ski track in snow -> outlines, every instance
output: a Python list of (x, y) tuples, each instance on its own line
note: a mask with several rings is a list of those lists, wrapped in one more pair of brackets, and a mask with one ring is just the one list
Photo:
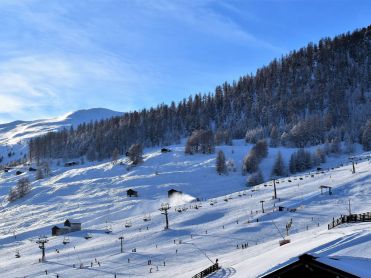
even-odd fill
[[(346, 156), (332, 157), (321, 168), (332, 168), (344, 162), (343, 167), (314, 174), (314, 179), (307, 173), (301, 173), (289, 178), (280, 179), (277, 185), (277, 193), (280, 200), (272, 200), (273, 187), (270, 181), (250, 189), (245, 186), (246, 177), (242, 176), (239, 170), (226, 176), (218, 176), (215, 171), (215, 155), (184, 155), (184, 147), (170, 146), (173, 152), (162, 154), (155, 148), (146, 150), (144, 164), (126, 171), (126, 165), (113, 165), (108, 161), (75, 166), (70, 168), (52, 166), (52, 176), (40, 181), (34, 181), (34, 173), (28, 172), (26, 167), (19, 167), (6, 173), (0, 173), (0, 198), (5, 198), (11, 186), (15, 185), (19, 177), (14, 174), (18, 170), (26, 171), (21, 177), (29, 177), (32, 182), (33, 190), (28, 196), (11, 204), (3, 200), (0, 210), (0, 277), (55, 277), (57, 273), (62, 277), (122, 277), (189, 277), (211, 265), (210, 260), (218, 259), (223, 268), (209, 277), (255, 277), (307, 251), (316, 252), (322, 256), (361, 257), (366, 263), (371, 261), (370, 224), (366, 223), (340, 226), (327, 231), (327, 224), (334, 218), (347, 213), (348, 199), (351, 199), (353, 213), (371, 211), (371, 164), (366, 158), (356, 164), (357, 174), (351, 174), (351, 167)], [(62, 245), (63, 237), (50, 237), (51, 227), (71, 217), (82, 220), (83, 231), (68, 234), (71, 243)], [(233, 159), (240, 170), (242, 158), (252, 146), (237, 141), (235, 145), (217, 147), (225, 152), (227, 159)], [(269, 150), (269, 157), (263, 160), (261, 166), (264, 176), (268, 178), (276, 152), (281, 151), (286, 162), (295, 149), (278, 148)], [(46, 252), (47, 261), (39, 264), (40, 250), (35, 242), (39, 235), (49, 235)], [(170, 229), (164, 232), (164, 217), (158, 210), (162, 202), (170, 202), (171, 207), (169, 211)], [(290, 233), (291, 243), (278, 248), (278, 241), (285, 232), (285, 226), (292, 218), (293, 224)], [(185, 192), (185, 196), (168, 200), (167, 191), (172, 188)], [(320, 194), (319, 185), (332, 185), (333, 195)], [(130, 188), (139, 191), (139, 198), (128, 198), (125, 191)], [(296, 212), (274, 211), (278, 206), (293, 208)], [(119, 236), (124, 236), (124, 253), (120, 253)], [(104, 233), (108, 224), (114, 231), (110, 234)], [(250, 246), (246, 249), (236, 248), (245, 242)], [(93, 237), (87, 241), (84, 237), (88, 231)], [(144, 222), (142, 217), (150, 215), (151, 221)], [(264, 200), (265, 214), (261, 210), (261, 200)], [(17, 249), (22, 258), (14, 258)], [(352, 245), (357, 245), (363, 252), (355, 250)], [(202, 202), (194, 202), (195, 198), (201, 198)], [(129, 222), (133, 225), (128, 228), (124, 226)], [(264, 256), (268, 256), (271, 260), (263, 260)], [(358, 156), (366, 157), (370, 152)], [(101, 266), (94, 262), (96, 257)], [(126, 157), (120, 162), (127, 163)], [(46, 268), (49, 274), (45, 275)]]

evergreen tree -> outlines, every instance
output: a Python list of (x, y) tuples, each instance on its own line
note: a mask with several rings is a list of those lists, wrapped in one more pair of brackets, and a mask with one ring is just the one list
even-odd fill
[(281, 177), (286, 175), (286, 169), (284, 161), (282, 157), (281, 152), (278, 152), (273, 166), (271, 176), (274, 177)]
[(258, 156), (256, 155), (255, 151), (251, 150), (245, 157), (243, 163), (243, 167), (242, 171), (244, 175), (248, 173), (253, 173), (257, 171), (258, 170), (259, 160)]
[(371, 120), (368, 120), (367, 123), (364, 128), (362, 135), (362, 143), (364, 150), (369, 151), (371, 150)]
[(220, 150), (217, 155), (216, 162), (216, 170), (219, 175), (228, 173), (227, 172), (226, 161), (224, 153), (222, 150)]
[(262, 173), (260, 169), (257, 169), (257, 172), (256, 172), (251, 175), (250, 176), (247, 183), (248, 186), (254, 186), (260, 184), (264, 182), (264, 179)]

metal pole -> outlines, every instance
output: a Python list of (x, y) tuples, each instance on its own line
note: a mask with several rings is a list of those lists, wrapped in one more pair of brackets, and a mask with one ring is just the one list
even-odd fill
[(123, 241), (124, 237), (122, 236), (119, 237), (119, 238), (121, 242), (121, 253), (123, 253)]
[(348, 200), (349, 210), (349, 215), (351, 215), (351, 208), (350, 199)]
[(354, 175), (355, 171), (355, 165), (354, 160), (352, 160), (353, 172), (352, 172)]
[(274, 199), (277, 199), (276, 186), (275, 179), (273, 179), (274, 193)]
[(262, 205), (262, 213), (264, 213), (264, 209), (263, 205), (264, 201), (260, 201)]
[(165, 229), (169, 229), (168, 213), (168, 211), (166, 208), (165, 210), (166, 224)]

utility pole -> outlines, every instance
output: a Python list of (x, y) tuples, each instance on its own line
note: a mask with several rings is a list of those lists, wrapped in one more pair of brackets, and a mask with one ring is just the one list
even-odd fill
[(264, 208), (263, 203), (266, 201), (263, 200), (261, 201), (260, 201), (262, 205), (262, 213), (264, 213)]
[(161, 206), (162, 207), (158, 210), (162, 211), (160, 212), (165, 215), (166, 223), (164, 230), (165, 228), (165, 230), (169, 229), (168, 213), (169, 208), (170, 210), (170, 205), (167, 203), (162, 203)]
[(351, 215), (351, 206), (350, 199), (348, 199), (348, 205), (349, 215)]
[(354, 161), (355, 157), (349, 157), (349, 158), (352, 162), (352, 174), (355, 174), (356, 170), (355, 169), (355, 162)]
[(39, 247), (42, 251), (42, 256), (41, 261), (45, 261), (45, 245), (48, 241), (47, 237), (45, 236), (43, 237), (39, 237), (39, 238), (36, 242), (38, 245), (39, 243)]
[(275, 180), (276, 179), (273, 179), (274, 193), (274, 199), (277, 199), (276, 185)]
[(121, 253), (123, 253), (123, 242), (124, 238), (125, 237), (121, 236), (118, 238), (121, 242)]

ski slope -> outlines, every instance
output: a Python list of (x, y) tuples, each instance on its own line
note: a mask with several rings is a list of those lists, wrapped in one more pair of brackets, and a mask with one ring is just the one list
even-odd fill
[[(246, 177), (241, 175), (241, 160), (252, 146), (236, 140), (233, 146), (217, 147), (224, 151), (227, 158), (235, 160), (237, 171), (225, 176), (217, 175), (215, 169), (215, 155), (185, 155), (183, 145), (170, 146), (172, 152), (162, 153), (157, 149), (146, 149), (143, 164), (133, 168), (129, 167), (126, 158), (121, 158), (118, 164), (114, 165), (109, 161), (66, 167), (52, 166), (52, 175), (41, 181), (34, 181), (34, 174), (21, 167), (0, 174), (0, 195), (3, 199), (20, 177), (28, 177), (32, 180), (33, 190), (28, 196), (11, 204), (3, 200), (0, 215), (0, 277), (71, 277), (146, 277), (190, 277), (210, 265), (218, 258), (223, 268), (211, 277), (256, 277), (307, 251), (322, 253), (324, 257), (334, 255), (358, 258), (371, 267), (371, 249), (369, 244), (371, 225), (366, 223), (340, 226), (328, 232), (327, 225), (332, 219), (348, 213), (348, 202), (350, 198), (352, 214), (371, 211), (371, 165), (367, 158), (370, 154), (359, 154), (355, 174), (351, 174), (351, 167), (345, 156), (333, 157), (322, 167), (330, 171), (303, 173), (292, 177), (280, 179), (277, 188), (278, 199), (272, 199), (273, 191), (272, 181), (250, 188), (245, 187)], [(70, 243), (63, 245), (64, 236), (51, 237), (51, 227), (64, 222), (68, 218), (81, 219), (83, 231), (68, 234)], [(268, 178), (276, 153), (281, 150), (286, 161), (295, 149), (271, 148), (268, 156), (260, 165), (266, 178)], [(43, 235), (47, 235), (49, 240), (46, 246), (46, 262), (38, 263), (41, 252), (34, 240)], [(278, 242), (285, 231), (285, 225), (292, 219), (290, 234), (291, 243), (279, 248)], [(169, 202), (171, 207), (169, 211), (170, 229), (164, 231), (165, 217), (159, 211), (162, 202)], [(350, 238), (356, 240), (362, 247), (349, 250), (338, 244)], [(332, 185), (333, 195), (320, 194), (319, 185)], [(184, 195), (168, 199), (167, 192), (170, 188), (182, 191)], [(139, 198), (128, 198), (125, 191), (131, 188), (138, 191)], [(120, 236), (124, 236), (124, 253), (120, 253)], [(279, 205), (296, 211), (276, 211)], [(23, 169), (24, 173), (16, 177), (15, 171)], [(112, 233), (105, 234), (106, 227), (112, 227)], [(245, 249), (236, 247), (247, 243), (249, 247)], [(87, 240), (83, 237), (88, 233), (93, 237)], [(264, 214), (259, 201), (264, 201)], [(22, 257), (14, 258), (17, 250)], [(149, 215), (152, 221), (143, 221)], [(328, 247), (320, 247), (328, 243)]]

